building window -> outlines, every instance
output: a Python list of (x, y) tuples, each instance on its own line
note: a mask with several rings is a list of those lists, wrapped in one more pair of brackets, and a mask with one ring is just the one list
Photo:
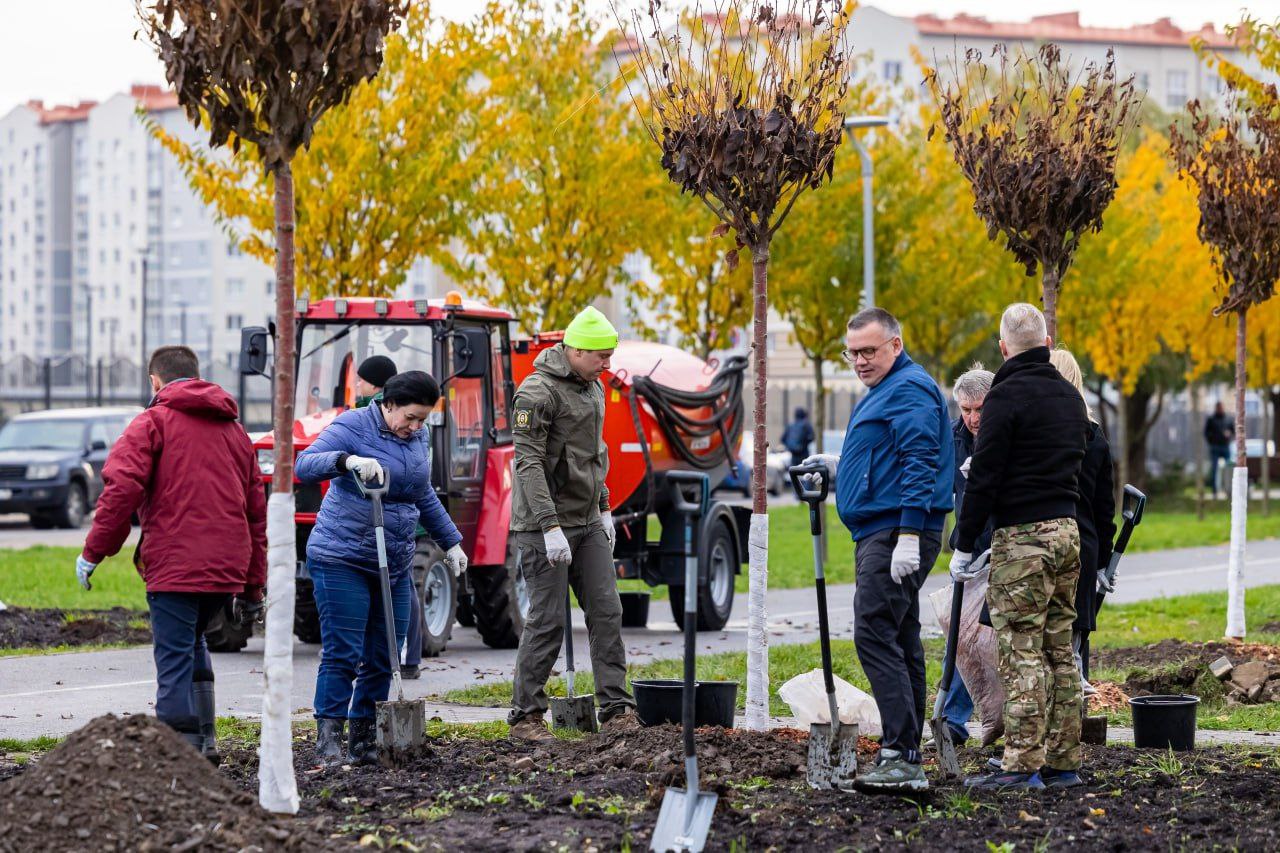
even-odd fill
[(243, 327), (244, 323), (242, 314), (228, 314), (226, 317), (226, 331), (236, 331)]
[(1169, 70), (1167, 74), (1167, 81), (1166, 104), (1170, 109), (1183, 109), (1188, 99), (1188, 90), (1187, 86), (1188, 76), (1185, 70)]
[(227, 278), (226, 295), (230, 298), (242, 298), (244, 294), (244, 282), (242, 278)]
[(890, 82), (896, 82), (901, 80), (902, 76), (902, 62), (894, 60), (888, 60), (883, 63), (883, 80)]

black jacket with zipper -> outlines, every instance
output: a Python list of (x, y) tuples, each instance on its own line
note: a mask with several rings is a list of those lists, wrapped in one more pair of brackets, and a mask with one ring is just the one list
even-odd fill
[(989, 520), (994, 529), (1056, 518), (1076, 518), (1079, 496), (1078, 479), (1090, 428), (1085, 404), (1079, 392), (1050, 364), (1048, 347), (1037, 347), (1010, 358), (995, 375), (991, 389), (984, 402), (982, 420), (970, 468), (965, 497), (958, 521), (957, 550), (972, 553), (977, 539)]

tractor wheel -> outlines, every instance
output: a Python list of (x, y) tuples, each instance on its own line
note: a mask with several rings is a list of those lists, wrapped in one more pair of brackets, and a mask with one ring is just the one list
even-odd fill
[(486, 645), (495, 648), (518, 648), (529, 606), (528, 595), (524, 580), (519, 568), (514, 543), (509, 543), (506, 565), (500, 566), (472, 567), (470, 571), (473, 589), (471, 610), (475, 618), (475, 625)]
[(212, 617), (205, 630), (205, 639), (210, 652), (221, 653), (232, 653), (241, 651), (246, 645), (253, 632), (253, 624), (242, 625), (233, 618), (229, 604)]
[(321, 633), (320, 622), (317, 605), (314, 596), (313, 585), (310, 580), (300, 579), (296, 581), (294, 627), (294, 634), (301, 642), (311, 644), (319, 644), (321, 640)]
[[(697, 631), (720, 630), (727, 624), (732, 608), (735, 590), (735, 569), (737, 553), (732, 532), (724, 522), (715, 522), (702, 542), (700, 558), (707, 567), (707, 583), (699, 585), (697, 600), (697, 618), (696, 627)], [(685, 586), (668, 585), (669, 600), (674, 620), (679, 627), (683, 628)]]
[(450, 638), (457, 608), (457, 584), (452, 572), (443, 559), (443, 552), (430, 540), (420, 538), (413, 562), (415, 591), (422, 605), (422, 616), (421, 637), (423, 658), (439, 656), (445, 649)]

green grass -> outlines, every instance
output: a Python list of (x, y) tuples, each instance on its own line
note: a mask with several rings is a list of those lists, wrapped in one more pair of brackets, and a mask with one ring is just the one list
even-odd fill
[(7, 738), (0, 738), (0, 753), (14, 753), (37, 754), (49, 751), (61, 743), (62, 737), (41, 736), (34, 739), (26, 740)]
[[(1169, 639), (1204, 641), (1221, 639), (1225, 618), (1225, 593), (1174, 597), (1105, 608), (1099, 619), (1100, 630), (1093, 635), (1094, 647), (1134, 647)], [(1214, 682), (1201, 691), (1204, 699), (1200, 712), (1201, 727), (1208, 729), (1280, 730), (1280, 704), (1227, 708), (1222, 699), (1221, 686)], [(770, 712), (775, 715), (790, 715), (789, 707), (777, 697), (777, 688), (793, 676), (820, 667), (820, 647), (816, 643), (772, 645), (769, 651)], [(745, 652), (729, 652), (698, 658), (698, 679), (739, 681), (738, 704), (741, 709), (745, 700)], [(511, 682), (495, 682), (447, 692), (440, 699), (461, 704), (500, 707), (511, 702)], [(1256, 625), (1280, 620), (1280, 586), (1264, 586), (1247, 591), (1248, 617)], [(851, 640), (837, 640), (832, 643), (835, 673), (867, 692), (871, 689), (858, 663)], [(682, 678), (682, 662), (679, 658), (629, 666), (629, 678)], [(940, 677), (942, 641), (926, 640), (927, 682), (935, 685)], [(579, 695), (595, 690), (591, 673), (576, 673), (575, 685)], [(1280, 634), (1250, 635), (1251, 642), (1280, 644)], [(564, 696), (563, 678), (550, 679), (548, 694)], [(1103, 671), (1093, 674), (1096, 679), (1124, 681), (1125, 673)], [(1127, 712), (1111, 716), (1116, 725), (1131, 725), (1131, 719)]]
[(86, 591), (81, 588), (75, 575), (75, 563), (81, 549), (72, 547), (37, 546), (19, 550), (0, 550), (0, 598), (6, 605), (32, 608), (105, 609), (118, 606), (138, 610), (146, 610), (145, 587), (132, 562), (133, 548), (127, 548), (118, 555), (103, 562), (92, 575), (93, 590)]

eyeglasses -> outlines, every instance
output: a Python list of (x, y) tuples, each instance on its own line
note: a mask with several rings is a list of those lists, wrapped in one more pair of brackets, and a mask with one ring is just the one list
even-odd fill
[(865, 347), (857, 349), (844, 349), (841, 354), (844, 360), (850, 364), (854, 364), (858, 359), (869, 362), (874, 358), (879, 350), (887, 344), (892, 342), (895, 338), (891, 337), (877, 345), (870, 347)]

